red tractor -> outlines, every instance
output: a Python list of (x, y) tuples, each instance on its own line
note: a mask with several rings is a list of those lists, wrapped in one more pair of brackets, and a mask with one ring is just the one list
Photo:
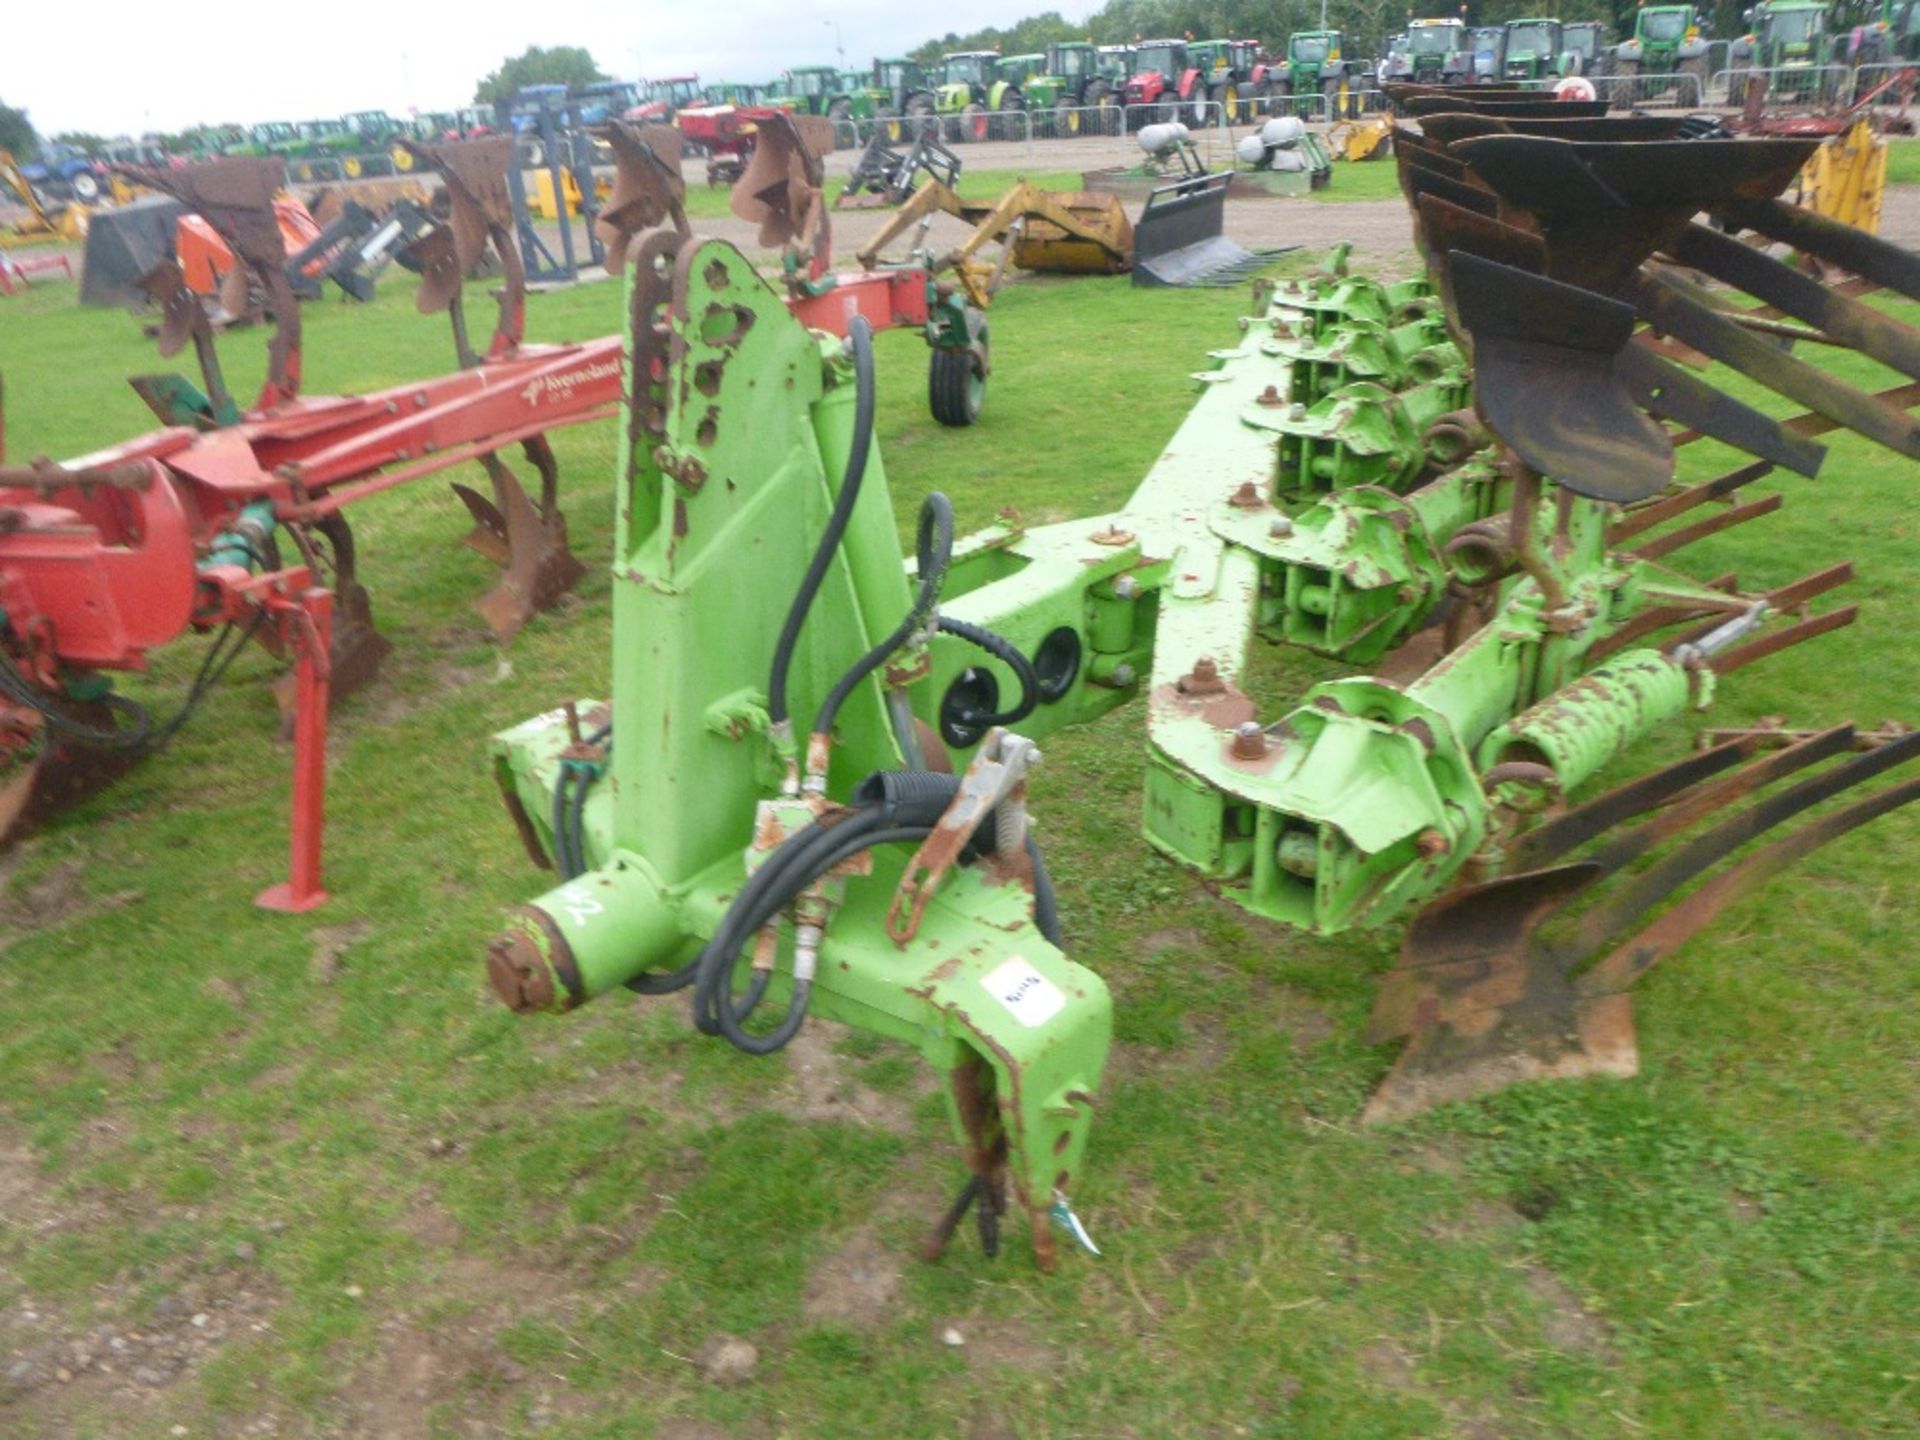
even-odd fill
[(1161, 39), (1141, 42), (1136, 51), (1136, 71), (1126, 84), (1125, 101), (1130, 129), (1154, 119), (1176, 120), (1193, 125), (1203, 124), (1209, 117), (1209, 76), (1207, 70), (1193, 61), (1185, 40)]

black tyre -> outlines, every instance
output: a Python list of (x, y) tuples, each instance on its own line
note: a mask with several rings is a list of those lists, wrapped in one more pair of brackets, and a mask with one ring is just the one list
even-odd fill
[(82, 203), (91, 204), (99, 199), (102, 193), (102, 187), (99, 179), (93, 172), (84, 170), (75, 172), (69, 183), (74, 197)]
[[(964, 428), (977, 422), (985, 405), (987, 378), (984, 367), (972, 348), (934, 348), (930, 353), (929, 376), (929, 401), (931, 413), (938, 423), (953, 428)], [(975, 339), (982, 352), (988, 347), (987, 327), (982, 320)]]

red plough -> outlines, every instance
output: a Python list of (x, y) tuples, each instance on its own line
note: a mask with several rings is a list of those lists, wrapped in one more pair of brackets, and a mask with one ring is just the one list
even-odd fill
[[(448, 375), (363, 396), (301, 396), (298, 310), (283, 278), (284, 248), (270, 206), (280, 175), (274, 162), (229, 161), (139, 175), (193, 207), (225, 240), (277, 319), (266, 383), (254, 406), (222, 425), (225, 393), (200, 300), (184, 290), (177, 266), (163, 265), (146, 282), (164, 307), (163, 350), (195, 341), (207, 390), (167, 377), (135, 381), (165, 427), (75, 461), (0, 467), (0, 843), (164, 744), (248, 636), (296, 659), (296, 672), (282, 692), (297, 742), (293, 875), (261, 903), (301, 910), (319, 902), (323, 763), (328, 698), (367, 681), (388, 645), (373, 630), (344, 506), (471, 459), (488, 470), (492, 498), (459, 487), (476, 523), (468, 542), (503, 565), (503, 579), (479, 607), (503, 642), (584, 573), (568, 550), (547, 431), (612, 415), (621, 387), (618, 338), (567, 347), (523, 345), (524, 289), (503, 182), (511, 142), (492, 139), (421, 149), (448, 179), (452, 223), (423, 240), (422, 310), (449, 310), (463, 367)], [(109, 686), (108, 673), (144, 670), (148, 653), (190, 631), (221, 632), (180, 715), (162, 725)], [(459, 284), (490, 243), (504, 271), (500, 321), (483, 358), (467, 348)], [(540, 500), (532, 501), (498, 452), (517, 443), (542, 478)]]

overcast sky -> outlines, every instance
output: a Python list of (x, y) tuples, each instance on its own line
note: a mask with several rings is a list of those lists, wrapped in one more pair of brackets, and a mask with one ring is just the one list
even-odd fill
[[(383, 5), (206, 6), (97, 0), (71, 10), (60, 4), (16, 0), (0, 23), (0, 101), (27, 109), (42, 134), (76, 130), (108, 135), (180, 130), (192, 124), (319, 118), (361, 109), (444, 110), (470, 103), (474, 83), (506, 58), (534, 45), (584, 45), (607, 73), (622, 79), (696, 72), (704, 78), (759, 81), (795, 64), (839, 63), (834, 23), (838, 23), (849, 65), (862, 66), (876, 53), (898, 53), (956, 24), (959, 12), (882, 0), (842, 0), (831, 6), (798, 5), (789, 0), (728, 0), (712, 4), (585, 0), (546, 4), (524, 0), (409, 0)], [(966, 0), (965, 21), (971, 27), (1007, 24), (1037, 10), (1057, 8), (1071, 20), (1092, 13), (1098, 0)]]

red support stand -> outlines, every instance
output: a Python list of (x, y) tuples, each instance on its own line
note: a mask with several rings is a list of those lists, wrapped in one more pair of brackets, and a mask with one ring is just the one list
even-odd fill
[(282, 625), (297, 655), (294, 772), (289, 879), (262, 892), (255, 900), (260, 908), (287, 913), (304, 913), (324, 904), (328, 897), (322, 885), (322, 852), (330, 678), (332, 594), (323, 588), (308, 587), (295, 598), (276, 596), (270, 602), (280, 613)]

